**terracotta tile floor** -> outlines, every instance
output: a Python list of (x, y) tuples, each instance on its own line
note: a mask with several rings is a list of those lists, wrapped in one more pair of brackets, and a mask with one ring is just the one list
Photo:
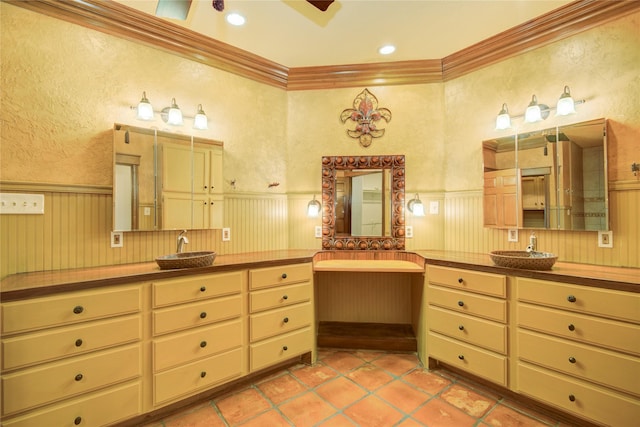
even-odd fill
[(467, 426), (490, 427), (513, 427), (564, 426), (566, 425), (523, 407), (446, 371), (427, 371), (421, 364), (414, 353), (388, 353), (382, 352), (321, 349), (318, 355), (318, 361), (314, 366), (298, 365), (263, 379), (249, 386), (219, 397), (210, 402), (203, 403), (146, 427), (241, 426), (275, 427), (282, 426), (338, 426), (384, 427), (393, 426), (463, 427)]

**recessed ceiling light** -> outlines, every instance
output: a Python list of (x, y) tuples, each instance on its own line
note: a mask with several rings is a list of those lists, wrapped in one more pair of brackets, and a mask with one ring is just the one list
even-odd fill
[(393, 53), (396, 49), (397, 48), (393, 45), (384, 45), (378, 49), (378, 52), (383, 55), (387, 55)]
[(244, 25), (246, 21), (245, 17), (235, 12), (231, 12), (233, 13), (229, 13), (226, 17), (227, 22), (232, 25), (236, 26), (240, 26)]

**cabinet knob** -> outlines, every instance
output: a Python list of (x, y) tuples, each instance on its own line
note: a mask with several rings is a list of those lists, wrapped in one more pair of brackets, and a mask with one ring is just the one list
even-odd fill
[(209, 188), (205, 185), (204, 188), (205, 189)]
[(207, 317), (207, 313), (205, 312), (201, 312), (200, 314), (200, 318), (203, 319)]
[(75, 377), (75, 381), (81, 381), (83, 379), (83, 375), (81, 374), (77, 374)]
[(461, 277), (459, 278), (458, 279), (458, 283), (463, 283), (464, 281), (465, 280)]
[(567, 297), (567, 301), (572, 302), (570, 303), (575, 303), (576, 301), (576, 297), (572, 295), (570, 295)]
[(569, 324), (568, 327), (568, 328), (570, 331), (574, 331), (575, 330), (575, 326), (573, 324)]
[(73, 313), (77, 314), (81, 314), (84, 310), (85, 309), (81, 306), (76, 306), (75, 308), (74, 306)]
[(284, 323), (288, 323), (289, 322), (289, 318), (287, 317), (286, 316), (283, 320)]
[(464, 326), (463, 325), (459, 325), (458, 328), (458, 329), (462, 331), (463, 329), (464, 331)]
[(288, 298), (288, 296), (287, 295), (283, 295), (283, 300), (287, 300)]
[(458, 304), (458, 306), (462, 307), (464, 306), (464, 302), (461, 300), (459, 300), (457, 304)]
[(458, 359), (463, 360), (464, 360), (464, 355), (460, 354), (458, 355)]
[(287, 346), (283, 346), (283, 351), (287, 351), (288, 349), (288, 347)]
[(74, 420), (74, 424), (76, 425), (80, 425), (82, 421), (82, 418), (78, 416)]
[(576, 399), (574, 395), (572, 394), (571, 393), (568, 397), (571, 402), (574, 402)]
[(282, 273), (281, 277), (283, 278), (281, 279), (286, 279), (287, 278), (287, 274), (286, 273)]
[(573, 357), (569, 357), (568, 359), (570, 363), (574, 364), (576, 363), (576, 359)]
[(206, 371), (202, 371), (200, 374), (201, 379), (202, 378), (206, 377), (207, 373), (206, 375)]
[(200, 288), (200, 292), (204, 292), (206, 291), (206, 287), (205, 286), (201, 286)]
[(207, 346), (207, 342), (205, 341), (201, 341), (200, 346), (201, 348), (205, 348)]
[(75, 346), (78, 347), (82, 346), (83, 342), (83, 340), (81, 339), (77, 339), (75, 342)]

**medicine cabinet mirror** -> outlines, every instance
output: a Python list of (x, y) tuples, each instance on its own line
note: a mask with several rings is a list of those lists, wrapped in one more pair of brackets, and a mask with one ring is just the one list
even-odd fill
[(135, 231), (222, 228), (223, 202), (222, 168), (223, 143), (212, 140), (151, 129), (115, 124), (113, 133), (114, 147), (113, 231)]
[(483, 141), (484, 181), (483, 209), (485, 226), (497, 228), (530, 228), (589, 231), (609, 230), (606, 130), (606, 119), (598, 119), (569, 125), (529, 132)]
[(403, 250), (405, 246), (404, 225), (404, 200), (405, 160), (403, 155), (390, 155), (386, 156), (324, 156), (322, 160), (323, 250)]

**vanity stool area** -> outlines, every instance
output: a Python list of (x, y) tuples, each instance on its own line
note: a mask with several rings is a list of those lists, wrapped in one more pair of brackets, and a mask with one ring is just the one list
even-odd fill
[(318, 347), (376, 349), (387, 351), (414, 351), (429, 370), (442, 367), (496, 389), (499, 393), (557, 414), (576, 424), (631, 427), (640, 419), (640, 270), (560, 263), (549, 271), (516, 270), (495, 266), (487, 254), (454, 253), (443, 251), (278, 251), (217, 257), (213, 266), (181, 270), (159, 270), (154, 263), (14, 275), (1, 280), (2, 362), (2, 426), (23, 427), (48, 425), (129, 426), (145, 424), (298, 363), (314, 364)]

